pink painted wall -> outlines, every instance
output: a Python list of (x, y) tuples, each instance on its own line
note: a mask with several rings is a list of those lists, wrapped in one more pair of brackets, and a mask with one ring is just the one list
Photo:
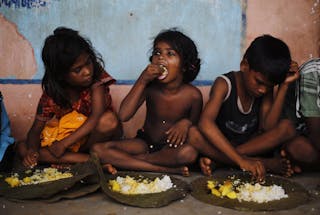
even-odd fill
[[(300, 63), (312, 57), (320, 57), (320, 0), (248, 0), (246, 15), (247, 19), (245, 49), (255, 37), (264, 34), (271, 34), (284, 40), (289, 46), (291, 50), (293, 59)], [(12, 71), (15, 76), (19, 78), (31, 78), (37, 69), (32, 48), (29, 44), (17, 30), (15, 24), (8, 22), (0, 13), (0, 78), (3, 71)], [(13, 136), (18, 140), (24, 139), (33, 121), (37, 103), (41, 93), (40, 85), (34, 84), (21, 85), (9, 84), (0, 84), (0, 88), (5, 98), (5, 104), (11, 121)], [(126, 136), (131, 137), (135, 135), (136, 130), (142, 126), (144, 118), (145, 108), (141, 108), (135, 116), (128, 122), (124, 124), (125, 132)], [(131, 87), (126, 85), (116, 85), (111, 88), (115, 107), (118, 108), (120, 103)], [(203, 94), (204, 100), (207, 102), (210, 86), (205, 86), (199, 87)], [(24, 71), (20, 75), (19, 71)]]
[(281, 1), (273, 0), (248, 0), (247, 9), (247, 28), (246, 32), (247, 38), (247, 47), (254, 38), (262, 34), (270, 34), (283, 40), (287, 43), (291, 50), (292, 58), (300, 64), (310, 58), (320, 56), (320, 0), (279, 0)]

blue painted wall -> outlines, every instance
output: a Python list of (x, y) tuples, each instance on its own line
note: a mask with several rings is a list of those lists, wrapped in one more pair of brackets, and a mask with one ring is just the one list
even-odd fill
[[(44, 39), (58, 26), (66, 26), (79, 30), (81, 34), (89, 38), (97, 50), (101, 53), (106, 64), (107, 71), (122, 83), (133, 83), (147, 64), (153, 37), (163, 29), (177, 27), (192, 38), (198, 47), (202, 63), (201, 71), (197, 79), (197, 83), (208, 84), (219, 74), (238, 69), (242, 53), (242, 43), (244, 39), (245, 23), (245, 7), (246, 1), (236, 0), (89, 0), (0, 0), (0, 12), (7, 19), (17, 25), (19, 32), (32, 44), (38, 66), (38, 71), (31, 79), (31, 81), (39, 81), (43, 75), (43, 68), (41, 58), (41, 51)], [(12, 79), (9, 76), (0, 79)]]

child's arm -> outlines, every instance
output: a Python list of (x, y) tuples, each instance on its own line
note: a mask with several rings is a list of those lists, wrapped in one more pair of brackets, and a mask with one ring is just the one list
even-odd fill
[(176, 148), (180, 145), (184, 144), (186, 140), (188, 135), (188, 131), (191, 126), (197, 124), (199, 120), (203, 105), (203, 100), (202, 95), (200, 91), (196, 89), (192, 93), (192, 99), (190, 102), (190, 115), (187, 117), (182, 119), (177, 122), (166, 132), (167, 136), (167, 140), (171, 146)]
[(161, 69), (159, 65), (151, 64), (149, 64), (143, 72), (135, 83), (132, 88), (124, 99), (121, 103), (119, 111), (119, 117), (122, 122), (128, 121), (136, 112), (141, 105), (142, 105), (145, 100), (146, 93), (145, 90), (148, 84), (156, 78), (161, 74), (163, 70)]
[(40, 147), (40, 136), (43, 129), (45, 125), (45, 123), (46, 122), (35, 119), (31, 128), (28, 133), (26, 143), (27, 148), (27, 152), (23, 159), (23, 165), (27, 167), (31, 167), (36, 166), (38, 162), (39, 154), (38, 152)]
[(251, 172), (255, 178), (259, 179), (263, 179), (265, 174), (265, 169), (261, 162), (255, 160), (247, 159), (241, 156), (223, 134), (215, 122), (216, 118), (218, 114), (225, 97), (227, 94), (228, 88), (227, 84), (224, 79), (218, 77), (212, 88), (210, 98), (204, 109), (199, 122), (199, 128), (211, 144), (212, 144), (217, 148), (236, 164), (240, 166), (240, 168)]
[(278, 122), (283, 108), (283, 106), (288, 88), (290, 84), (296, 81), (299, 77), (298, 65), (296, 62), (292, 61), (291, 65), (286, 78), (284, 82), (280, 84), (276, 93), (274, 94), (276, 95), (274, 101), (272, 92), (266, 95), (264, 99), (262, 104), (261, 115), (263, 120), (261, 120), (261, 128), (265, 130), (267, 130), (274, 127)]
[(81, 139), (89, 134), (96, 126), (99, 120), (105, 111), (107, 102), (105, 98), (106, 98), (105, 93), (105, 86), (103, 85), (100, 85), (96, 86), (91, 86), (92, 111), (90, 115), (84, 123), (74, 132), (62, 140), (60, 141), (56, 141), (49, 147), (49, 151), (55, 156), (57, 157), (61, 157), (64, 153), (67, 148)]

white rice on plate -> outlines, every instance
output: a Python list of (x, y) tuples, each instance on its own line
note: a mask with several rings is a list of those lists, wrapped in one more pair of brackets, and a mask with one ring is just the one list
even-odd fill
[(237, 193), (237, 198), (240, 202), (243, 201), (247, 201), (261, 203), (265, 203), (270, 201), (279, 200), (284, 198), (288, 198), (288, 196), (285, 192), (285, 191), (281, 186), (277, 185), (265, 186), (258, 183), (256, 183), (253, 185), (249, 183), (246, 183), (236, 188), (238, 192)]
[(156, 193), (163, 192), (173, 187), (173, 183), (168, 175), (164, 175), (161, 179), (158, 177), (153, 180), (144, 179), (142, 180), (137, 180), (134, 178), (129, 176), (123, 177), (119, 176), (114, 180), (109, 180), (109, 184), (112, 191), (119, 192), (123, 194), (141, 194)]

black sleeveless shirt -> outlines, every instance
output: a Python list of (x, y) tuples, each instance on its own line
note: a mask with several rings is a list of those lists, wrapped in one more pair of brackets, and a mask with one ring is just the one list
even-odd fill
[(262, 99), (260, 98), (254, 100), (252, 105), (248, 112), (244, 113), (240, 100), (238, 96), (236, 85), (235, 74), (234, 72), (230, 72), (220, 76), (228, 83), (229, 93), (226, 98), (221, 107), (216, 119), (216, 123), (222, 132), (231, 143), (238, 145), (246, 142), (250, 139), (252, 135), (258, 131), (259, 123), (259, 116), (261, 103)]

